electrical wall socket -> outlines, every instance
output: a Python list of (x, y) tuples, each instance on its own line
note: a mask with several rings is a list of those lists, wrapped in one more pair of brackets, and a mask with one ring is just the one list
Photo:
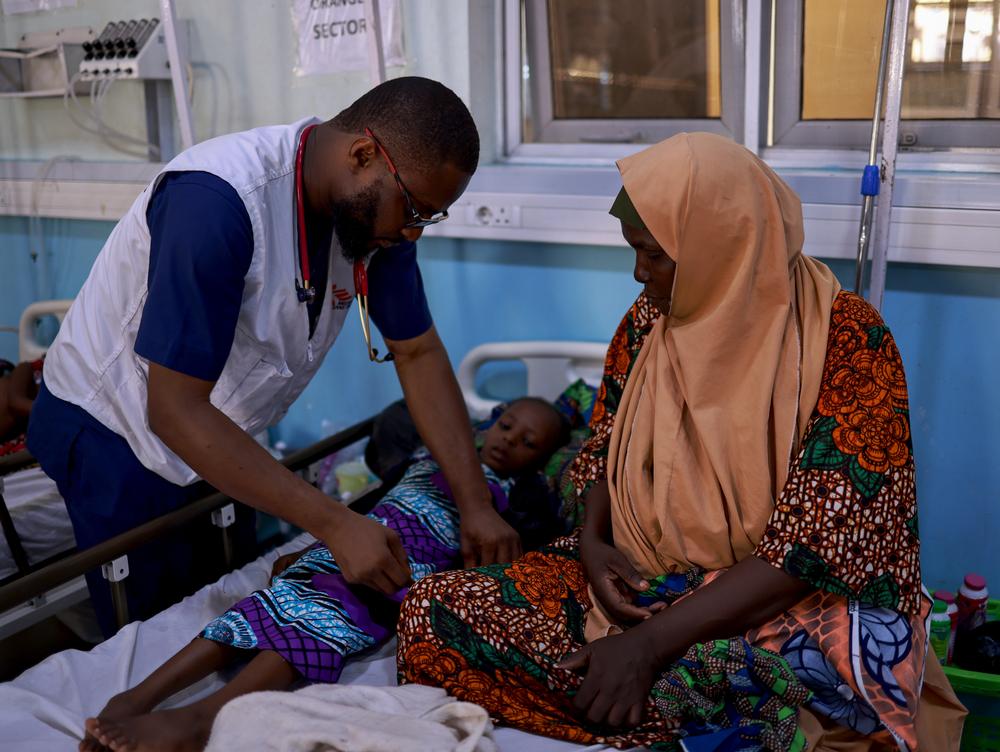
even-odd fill
[(513, 204), (474, 204), (469, 207), (469, 224), (487, 227), (501, 227), (516, 228), (521, 226), (521, 207)]

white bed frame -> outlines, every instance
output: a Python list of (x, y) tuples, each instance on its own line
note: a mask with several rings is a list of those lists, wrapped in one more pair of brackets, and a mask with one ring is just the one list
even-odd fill
[(568, 385), (581, 378), (590, 385), (597, 387), (601, 381), (607, 343), (565, 341), (519, 341), (488, 343), (477, 346), (468, 352), (461, 362), (457, 374), (459, 384), (471, 415), (477, 419), (488, 414), (501, 401), (480, 395), (476, 388), (476, 373), (485, 364), (497, 361), (521, 361), (527, 372), (527, 394), (550, 400), (555, 399)]
[(47, 300), (33, 303), (26, 307), (21, 316), (19, 326), (19, 361), (32, 361), (42, 357), (48, 349), (48, 345), (41, 343), (37, 338), (37, 324), (47, 316), (54, 316), (61, 325), (72, 304), (72, 300)]

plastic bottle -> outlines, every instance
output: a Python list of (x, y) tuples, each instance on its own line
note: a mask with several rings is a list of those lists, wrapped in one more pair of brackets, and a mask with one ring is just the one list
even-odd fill
[(942, 663), (947, 662), (951, 635), (951, 620), (947, 612), (948, 604), (935, 598), (930, 618), (929, 641), (934, 652)]
[(947, 605), (947, 614), (949, 615), (951, 623), (951, 634), (946, 663), (947, 665), (951, 665), (953, 660), (955, 641), (957, 632), (958, 616), (958, 607), (955, 601), (955, 596), (952, 592), (944, 590), (938, 590), (933, 593), (934, 599), (944, 601)]
[(365, 489), (371, 481), (371, 475), (366, 465), (360, 460), (352, 460), (337, 466), (334, 471), (340, 496), (343, 500), (347, 501), (353, 498)]
[(960, 632), (967, 632), (985, 623), (986, 617), (987, 604), (989, 595), (985, 578), (975, 573), (969, 573), (965, 577), (956, 599), (956, 603), (958, 610), (958, 622), (957, 627)]

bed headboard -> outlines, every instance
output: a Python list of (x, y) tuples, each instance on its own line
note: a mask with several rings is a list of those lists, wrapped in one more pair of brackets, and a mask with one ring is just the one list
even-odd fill
[(499, 401), (481, 396), (476, 390), (476, 372), (486, 363), (501, 360), (517, 360), (523, 363), (527, 371), (527, 394), (553, 400), (570, 384), (580, 378), (595, 386), (601, 382), (607, 343), (563, 341), (559, 340), (485, 343), (474, 348), (463, 358), (458, 370), (458, 381), (471, 415), (475, 418), (484, 417)]
[(46, 300), (33, 303), (26, 307), (21, 316), (19, 326), (19, 361), (33, 361), (43, 356), (49, 346), (42, 343), (37, 338), (38, 322), (48, 316), (54, 316), (57, 320), (61, 324), (73, 300)]

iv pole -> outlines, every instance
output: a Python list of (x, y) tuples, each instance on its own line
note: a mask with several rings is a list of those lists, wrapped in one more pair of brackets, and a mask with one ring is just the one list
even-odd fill
[[(876, 309), (881, 309), (884, 295), (896, 158), (897, 154), (903, 77), (909, 16), (909, 0), (887, 0), (880, 59), (868, 165), (864, 169), (861, 192), (864, 197), (859, 235), (855, 287), (855, 293), (862, 294), (864, 290), (864, 275), (868, 254), (868, 245), (872, 244), (872, 263), (868, 299)], [(886, 88), (885, 118), (881, 125), (882, 158), (880, 167), (876, 159), (883, 93)], [(874, 210), (874, 224), (872, 207), (876, 194), (881, 196)]]
[(874, 201), (879, 192), (880, 174), (877, 159), (877, 154), (885, 77), (885, 71), (892, 27), (893, 0), (886, 0), (881, 49), (876, 81), (876, 92), (868, 162), (863, 172), (861, 191), (863, 199), (858, 241), (855, 283), (854, 292), (860, 296), (863, 292), (864, 277), (868, 254), (871, 228), (874, 215)]
[(907, 48), (906, 43), (909, 20), (910, 5), (909, 0), (886, 0), (894, 2), (893, 26), (889, 51), (885, 117), (882, 136), (882, 157), (885, 170), (883, 175), (881, 197), (876, 208), (875, 226), (873, 239), (872, 264), (868, 300), (877, 310), (881, 310), (884, 295), (889, 249), (892, 202), (898, 145), (904, 69)]

